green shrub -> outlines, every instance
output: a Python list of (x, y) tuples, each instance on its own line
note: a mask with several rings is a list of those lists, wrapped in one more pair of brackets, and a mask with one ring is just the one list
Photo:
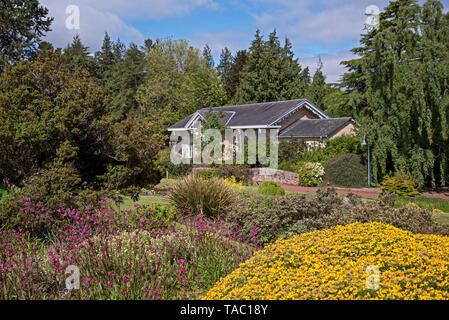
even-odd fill
[(170, 192), (168, 201), (178, 209), (184, 212), (198, 212), (197, 208), (201, 210), (205, 214), (212, 217), (219, 216), (225, 212), (235, 201), (237, 196), (235, 191), (230, 187), (221, 179), (216, 178), (208, 179), (204, 179), (195, 175), (190, 175), (177, 183)]
[(210, 179), (219, 177), (218, 171), (214, 169), (209, 169), (207, 170), (201, 170), (196, 172), (195, 174), (199, 177), (203, 178), (204, 179)]
[(330, 159), (338, 155), (350, 153), (358, 154), (362, 154), (362, 149), (359, 137), (355, 136), (342, 136), (331, 140), (326, 141), (326, 146), (323, 148), (317, 148), (313, 150), (307, 151), (304, 152), (301, 157), (301, 161), (308, 162), (317, 162), (324, 163)]
[(336, 156), (329, 160), (324, 164), (324, 168), (325, 172), (324, 181), (325, 184), (329, 184), (333, 186), (353, 188), (358, 188), (367, 186), (367, 181), (366, 168), (361, 162), (361, 157), (356, 154), (344, 154)]
[(258, 190), (259, 193), (265, 195), (269, 195), (273, 196), (278, 195), (284, 195), (285, 193), (285, 191), (281, 186), (274, 182), (270, 181), (264, 181), (259, 185)]
[(304, 142), (300, 140), (294, 139), (290, 140), (282, 140), (279, 142), (278, 155), (278, 159), (279, 163), (288, 162), (296, 163), (296, 162), (300, 161), (300, 159), (302, 154), (306, 148)]
[(394, 176), (387, 177), (381, 184), (381, 189), (387, 192), (391, 192), (403, 197), (411, 197), (419, 193), (416, 189), (416, 180), (410, 173), (406, 173), (402, 171), (398, 171)]
[(325, 172), (323, 167), (320, 163), (316, 162), (317, 163), (309, 162), (301, 162), (296, 165), (295, 171), (298, 175), (298, 179), (299, 185), (303, 186), (312, 187), (317, 186), (321, 184)]
[(160, 180), (160, 182), (156, 185), (154, 186), (154, 190), (157, 191), (162, 190), (166, 190), (170, 189), (180, 181), (177, 179), (170, 179), (164, 178)]
[(439, 224), (430, 210), (422, 209), (416, 206), (398, 207), (393, 206), (396, 196), (389, 194), (384, 195), (377, 201), (363, 201), (351, 194), (343, 200), (332, 188), (318, 190), (314, 196), (305, 196), (296, 192), (280, 197), (269, 198), (260, 196), (247, 197), (239, 197), (237, 205), (233, 206), (226, 216), (226, 221), (235, 229), (239, 230), (242, 236), (249, 240), (256, 238), (262, 244), (270, 243), (280, 237), (288, 237), (291, 232), (296, 234), (329, 228), (338, 225), (344, 225), (356, 222), (379, 222), (392, 225), (396, 227), (416, 233), (449, 234), (449, 227)]
[(157, 155), (155, 163), (158, 169), (162, 176), (166, 176), (167, 171), (171, 177), (182, 177), (188, 175), (191, 171), (194, 165), (190, 164), (181, 164), (183, 163), (177, 165), (172, 163), (170, 159), (170, 150), (171, 149), (167, 148), (160, 151)]
[(291, 161), (283, 161), (279, 163), (278, 169), (281, 170), (292, 172), (296, 172), (295, 171), (297, 164), (295, 162)]

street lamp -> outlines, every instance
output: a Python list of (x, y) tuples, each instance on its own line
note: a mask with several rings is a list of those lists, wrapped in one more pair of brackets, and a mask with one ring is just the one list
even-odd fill
[(360, 144), (364, 147), (367, 146), (368, 150), (368, 187), (372, 186), (371, 185), (370, 180), (370, 142), (369, 137), (367, 140), (366, 137), (366, 133), (363, 138), (362, 144)]

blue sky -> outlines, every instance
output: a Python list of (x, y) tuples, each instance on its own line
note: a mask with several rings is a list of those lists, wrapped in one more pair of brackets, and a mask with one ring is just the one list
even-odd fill
[[(324, 63), (324, 69), (328, 82), (337, 82), (344, 70), (339, 61), (353, 58), (349, 50), (357, 45), (367, 17), (365, 13), (367, 6), (375, 5), (382, 9), (388, 4), (388, 0), (251, 0), (244, 1), (198, 0), (56, 0), (40, 0), (48, 8), (51, 16), (55, 18), (52, 29), (45, 39), (58, 47), (65, 47), (77, 32), (85, 44), (93, 51), (99, 50), (105, 31), (114, 39), (118, 38), (125, 43), (135, 42), (140, 45), (147, 38), (162, 38), (187, 39), (196, 47), (203, 48), (206, 43), (210, 46), (217, 63), (222, 48), (226, 46), (232, 51), (248, 48), (256, 29), (260, 29), (265, 36), (275, 28), (281, 38), (288, 36), (292, 42), (294, 51), (301, 64), (315, 70), (319, 55)], [(80, 11), (80, 28), (76, 30), (68, 30), (64, 24), (68, 16), (65, 9), (70, 5), (77, 5)], [(447, 12), (449, 0), (442, 0)]]

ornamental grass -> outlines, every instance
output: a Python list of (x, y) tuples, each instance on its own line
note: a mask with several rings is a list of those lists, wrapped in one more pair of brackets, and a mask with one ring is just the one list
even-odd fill
[(296, 235), (288, 239), (281, 239), (259, 251), (250, 259), (240, 265), (240, 267), (221, 280), (205, 295), (202, 299), (240, 299), (247, 300), (260, 299), (273, 300), (308, 299), (449, 299), (449, 238), (445, 236), (424, 234), (416, 234), (377, 222), (371, 223), (355, 223), (344, 226), (337, 226), (329, 229)]

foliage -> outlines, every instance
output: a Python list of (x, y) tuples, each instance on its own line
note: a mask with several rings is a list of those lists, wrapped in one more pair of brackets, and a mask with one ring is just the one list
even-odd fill
[(410, 197), (419, 193), (416, 189), (416, 180), (410, 173), (406, 173), (402, 171), (398, 171), (392, 176), (388, 177), (382, 181), (381, 185), (381, 189), (387, 192), (391, 192), (403, 197)]
[(159, 124), (164, 129), (199, 109), (211, 106), (221, 106), (225, 101), (225, 92), (221, 85), (215, 69), (209, 67), (206, 60), (202, 57), (198, 49), (193, 48), (186, 40), (164, 40), (156, 43), (146, 52), (145, 61), (145, 82), (137, 89), (136, 100), (140, 107), (140, 112)]
[(449, 44), (446, 40), (449, 34), (449, 17), (440, 1), (430, 0), (421, 5), (412, 0), (399, 0), (390, 2), (380, 16), (379, 26), (363, 35), (361, 39), (361, 46), (352, 50), (359, 58), (344, 63), (350, 71), (344, 77), (343, 85), (348, 88), (359, 113), (359, 119), (372, 143), (372, 167), (374, 183), (379, 183), (386, 174), (401, 170), (412, 173), (416, 178), (419, 189), (425, 185), (433, 187), (446, 184), (449, 170), (449, 146), (448, 131), (449, 115), (447, 111), (449, 104), (448, 82), (449, 78)]
[(279, 163), (296, 163), (300, 161), (302, 155), (306, 149), (306, 147), (303, 141), (299, 139), (291, 139), (287, 140), (280, 140), (278, 150), (278, 159)]
[(243, 165), (238, 166), (224, 165), (225, 166), (220, 166), (216, 168), (220, 177), (223, 178), (229, 178), (234, 177), (238, 182), (242, 181), (244, 184), (249, 185), (252, 181), (252, 176), (251, 169), (247, 166), (241, 166)]
[(306, 97), (315, 104), (324, 110), (326, 110), (326, 97), (333, 91), (331, 87), (326, 83), (326, 78), (323, 72), (323, 64), (320, 56), (318, 64), (318, 67), (312, 79), (312, 82), (307, 90)]
[[(150, 300), (169, 299), (193, 299), (207, 290), (222, 277), (226, 275), (252, 254), (253, 249), (235, 241), (231, 232), (218, 223), (210, 223), (200, 214), (181, 224), (175, 223), (172, 210), (161, 207), (138, 207), (133, 211), (129, 210), (118, 213), (109, 206), (104, 206), (85, 212), (60, 207), (60, 212), (64, 213), (67, 219), (61, 227), (57, 237), (49, 247), (33, 240), (26, 229), (21, 229), (0, 231), (0, 245), (2, 249), (0, 257), (0, 299), (140, 299)], [(66, 268), (70, 265), (76, 265), (80, 272), (80, 289), (72, 290), (66, 287)], [(27, 210), (26, 214), (31, 215), (36, 213)]]
[(50, 28), (53, 18), (47, 18), (48, 9), (41, 5), (38, 0), (9, 0), (0, 2), (0, 10), (2, 13), (0, 17), (0, 73), (4, 71), (7, 65), (12, 64), (20, 60), (34, 58), (37, 52), (40, 40)]
[(190, 211), (195, 211), (202, 210), (208, 217), (216, 217), (221, 215), (235, 202), (236, 192), (221, 179), (216, 178), (210, 179), (204, 179), (195, 175), (191, 175), (182, 179), (171, 189), (169, 196), (169, 202), (178, 209), (184, 212), (187, 210)]
[(298, 98), (305, 93), (300, 92), (298, 84), (301, 71), (301, 67), (298, 62), (298, 58), (294, 58), (291, 41), (287, 37), (282, 47), (275, 30), (271, 32), (266, 42), (258, 29), (248, 51), (248, 55), (246, 63), (242, 71), (240, 83), (235, 96), (235, 103), (239, 104), (261, 102), (278, 101)]
[(193, 167), (193, 164), (184, 164), (182, 163), (177, 165), (173, 163), (170, 159), (170, 148), (166, 148), (159, 151), (156, 157), (155, 164), (156, 167), (159, 171), (161, 176), (165, 176), (168, 171), (169, 176), (174, 177), (181, 177), (186, 175), (190, 173)]
[(4, 170), (4, 174), (17, 184), (21, 184), (25, 178), (34, 174), (40, 169), (52, 163), (60, 149), (70, 149), (69, 155), (79, 173), (84, 181), (91, 181), (97, 174), (103, 170), (107, 155), (108, 146), (105, 142), (108, 137), (108, 123), (104, 120), (105, 106), (108, 100), (98, 86), (89, 78), (87, 73), (79, 69), (71, 73), (64, 67), (62, 57), (56, 53), (47, 57), (43, 57), (34, 62), (19, 62), (15, 67), (0, 76), (0, 138), (3, 142), (0, 146), (0, 165)]
[(298, 175), (298, 179), (299, 185), (303, 186), (312, 187), (321, 185), (325, 171), (323, 167), (320, 163), (316, 162), (317, 163), (311, 162), (300, 162), (295, 166), (295, 171)]
[(243, 181), (241, 181), (237, 182), (237, 179), (233, 176), (229, 177), (224, 179), (225, 184), (226, 184), (231, 187), (235, 189), (239, 192), (243, 192), (245, 189), (245, 187), (243, 185)]
[(395, 198), (387, 194), (377, 201), (363, 201), (353, 196), (342, 199), (334, 190), (330, 189), (319, 189), (315, 196), (307, 196), (297, 193), (288, 194), (284, 196), (271, 198), (256, 194), (247, 196), (244, 194), (238, 198), (237, 204), (230, 209), (225, 216), (228, 223), (237, 226), (241, 237), (256, 243), (266, 244), (280, 237), (285, 237), (291, 232), (296, 234), (329, 228), (338, 225), (344, 225), (356, 222), (379, 222), (392, 225), (399, 228), (417, 233), (449, 234), (449, 229), (439, 224), (431, 211), (417, 207), (394, 207)]
[(172, 187), (180, 180), (176, 179), (172, 179), (162, 178), (159, 183), (153, 188), (157, 189), (163, 187)]
[(349, 153), (347, 154), (338, 155), (325, 162), (324, 166), (325, 174), (324, 179), (324, 183), (330, 184), (334, 186), (343, 187), (349, 187), (356, 188), (368, 186), (367, 185), (366, 167), (361, 164), (361, 157), (358, 155)]
[(112, 138), (109, 143), (114, 153), (110, 156), (114, 162), (107, 166), (107, 172), (99, 178), (103, 181), (103, 185), (110, 190), (120, 189), (134, 185), (145, 186), (149, 184), (155, 184), (160, 178), (160, 172), (154, 163), (154, 159), (163, 146), (163, 142), (166, 137), (153, 122), (146, 118), (135, 116), (130, 116), (113, 127)]
[(236, 52), (234, 57), (226, 46), (221, 52), (220, 61), (217, 67), (217, 70), (219, 75), (227, 94), (227, 99), (230, 103), (234, 98), (238, 87), (240, 83), (241, 74), (246, 64), (247, 58), (247, 54), (246, 50), (240, 50)]
[(284, 195), (285, 193), (285, 191), (281, 186), (274, 182), (270, 181), (263, 181), (258, 187), (258, 191), (260, 194), (273, 196), (278, 195)]
[(217, 170), (213, 169), (210, 169), (206, 170), (198, 170), (195, 174), (199, 177), (203, 179), (210, 179), (219, 177), (219, 174)]
[[(136, 44), (131, 43), (127, 49), (121, 52), (121, 43), (117, 42), (110, 45), (114, 48), (113, 53), (114, 58), (112, 59), (103, 75), (102, 80), (104, 83), (104, 89), (106, 93), (112, 97), (112, 101), (108, 106), (108, 112), (113, 119), (121, 120), (125, 118), (127, 114), (136, 114), (139, 110), (136, 95), (138, 88), (144, 83), (145, 77), (145, 54)], [(106, 55), (103, 49), (102, 55)]]
[(411, 203), (415, 204), (421, 208), (425, 209), (429, 209), (432, 210), (437, 209), (443, 212), (449, 213), (449, 201), (437, 198), (423, 196), (419, 195), (412, 198), (408, 197), (398, 197), (395, 202), (395, 206), (403, 206)]
[(319, 162), (323, 164), (330, 159), (338, 155), (349, 153), (362, 154), (362, 150), (361, 143), (360, 139), (356, 136), (343, 136), (328, 140), (327, 140), (324, 148), (319, 147), (311, 150), (306, 150), (302, 153), (301, 158), (302, 161), (313, 162)]
[[(443, 299), (449, 298), (447, 281), (449, 264), (445, 258), (449, 251), (448, 238), (444, 236), (424, 235), (416, 235), (382, 223), (356, 223), (344, 226), (338, 226), (325, 230), (294, 236), (287, 240), (281, 239), (257, 253), (232, 273), (218, 283), (205, 295), (204, 299), (292, 300), (301, 299)], [(371, 265), (379, 271), (380, 281), (374, 277)]]

